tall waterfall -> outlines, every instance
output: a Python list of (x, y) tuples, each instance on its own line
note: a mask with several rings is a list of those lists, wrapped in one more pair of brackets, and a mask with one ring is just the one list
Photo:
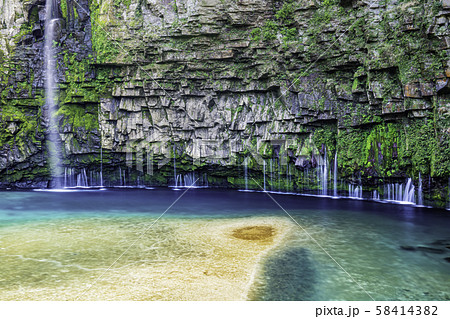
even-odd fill
[[(100, 123), (99, 121), (100, 131), (100, 186), (104, 187), (103, 186), (103, 131)], [(100, 112), (100, 106), (99, 104), (98, 110), (98, 114), (102, 114)]]
[(55, 0), (46, 0), (46, 7), (45, 34), (45, 47), (44, 51), (45, 65), (45, 86), (46, 100), (47, 116), (49, 120), (48, 136), (49, 144), (48, 150), (49, 152), (50, 168), (53, 179), (54, 179), (56, 188), (61, 188), (62, 169), (61, 160), (61, 146), (58, 127), (55, 116), (57, 110), (55, 101), (56, 95), (56, 72), (55, 53), (53, 48), (53, 44), (55, 36), (55, 27), (56, 29), (58, 19), (55, 19), (56, 15), (54, 10), (57, 10), (57, 4)]

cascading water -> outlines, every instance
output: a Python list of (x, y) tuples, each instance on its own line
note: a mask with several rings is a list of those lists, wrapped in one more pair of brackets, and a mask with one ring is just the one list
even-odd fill
[(82, 187), (84, 188), (89, 186), (87, 176), (86, 171), (87, 170), (83, 169), (82, 170), (77, 176), (77, 187)]
[(304, 171), (302, 178), (303, 176), (303, 183), (302, 183), (303, 185), (302, 190), (305, 191), (307, 189), (309, 189), (309, 170), (307, 167), (305, 173)]
[(55, 117), (56, 109), (57, 106), (55, 102), (56, 94), (56, 69), (55, 54), (53, 44), (55, 37), (55, 30), (58, 20), (55, 11), (57, 8), (56, 0), (46, 0), (45, 41), (44, 55), (45, 61), (45, 87), (46, 101), (47, 117), (49, 121), (48, 134), (50, 168), (55, 188), (61, 188), (62, 167), (61, 162), (61, 149), (59, 132)]
[[(103, 131), (101, 127), (100, 128), (100, 160), (101, 158), (100, 165), (100, 186), (103, 187), (103, 144)], [(100, 114), (100, 107), (99, 105), (99, 110), (98, 114)], [(98, 122), (101, 123), (101, 121)]]
[(277, 165), (278, 169), (277, 167), (278, 171), (278, 190), (280, 193), (281, 189), (281, 166), (279, 158), (278, 161), (278, 167)]
[(286, 166), (286, 186), (285, 191), (290, 191), (291, 185), (291, 183), (290, 168), (289, 161)]
[(247, 156), (244, 160), (244, 168), (245, 184), (245, 190), (248, 190), (248, 159)]
[(415, 188), (413, 184), (412, 185), (412, 180), (413, 179), (409, 178), (406, 185), (404, 192), (403, 201), (406, 202), (415, 202)]
[(349, 197), (351, 198), (355, 198), (362, 199), (362, 186), (354, 186), (356, 185), (349, 184)]
[(197, 178), (195, 172), (189, 172), (191, 173), (183, 174), (178, 174), (175, 179), (176, 188), (173, 189), (176, 190), (182, 188), (186, 188), (190, 187), (195, 188), (201, 188), (208, 187), (208, 178), (206, 173), (202, 175)]
[(334, 159), (333, 177), (334, 191), (333, 193), (334, 197), (337, 197), (337, 151), (336, 151)]
[(270, 162), (270, 189), (272, 192), (273, 188), (273, 160), (271, 157)]
[(209, 183), (207, 173), (205, 173), (203, 177), (204, 178), (203, 181), (205, 187), (209, 187)]
[(178, 182), (176, 168), (176, 160), (175, 145), (173, 145), (173, 165), (174, 175), (175, 185), (175, 189), (179, 188), (178, 187)]
[(415, 188), (412, 183), (412, 179), (408, 178), (406, 185), (397, 183), (393, 184), (389, 184), (385, 185), (384, 194), (384, 199), (392, 201), (412, 203), (415, 203)]
[(263, 182), (264, 191), (266, 191), (266, 163), (264, 159), (263, 161), (263, 172), (264, 184)]
[(184, 175), (184, 187), (193, 187), (197, 186), (196, 184), (196, 180), (195, 173), (193, 172), (191, 173), (187, 173), (189, 174)]
[(418, 190), (417, 205), (423, 206), (423, 188), (421, 174), (419, 171), (419, 181)]
[(327, 185), (328, 179), (328, 166), (327, 153), (325, 148), (325, 153), (322, 160), (322, 165), (319, 166), (319, 181), (320, 185), (319, 186), (321, 189), (321, 195), (327, 195), (328, 193)]
[(380, 200), (380, 196), (377, 190), (373, 190), (372, 197), (372, 199), (377, 201)]
[(318, 159), (318, 165), (316, 169), (317, 175), (317, 187), (320, 191), (320, 195), (328, 195), (328, 163), (326, 149), (323, 157)]

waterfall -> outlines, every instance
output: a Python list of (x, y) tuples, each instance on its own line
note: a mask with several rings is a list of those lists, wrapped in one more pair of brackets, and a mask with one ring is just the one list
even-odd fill
[(176, 169), (176, 158), (175, 149), (175, 145), (173, 145), (173, 153), (174, 157), (173, 162), (174, 176), (175, 184), (175, 188), (178, 188), (177, 174)]
[(319, 186), (321, 189), (321, 195), (327, 195), (328, 193), (327, 189), (328, 175), (328, 167), (327, 152), (325, 148), (325, 153), (323, 157), (322, 163), (323, 164), (319, 166), (319, 180), (320, 184)]
[(418, 193), (418, 197), (417, 204), (421, 206), (423, 205), (423, 190), (421, 174), (419, 171), (419, 178)]
[(196, 183), (195, 173), (193, 172), (184, 175), (184, 187), (193, 187), (197, 186)]
[[(285, 191), (290, 191), (290, 169), (289, 162), (288, 162), (287, 161), (286, 170), (286, 184)], [(288, 160), (289, 161), (289, 158)]]
[(270, 162), (270, 190), (273, 190), (273, 160), (271, 157)]
[(263, 172), (264, 182), (263, 187), (264, 185), (264, 191), (266, 191), (266, 163), (264, 159), (263, 162)]
[(182, 174), (178, 174), (175, 179), (175, 184), (177, 188), (173, 188), (176, 190), (178, 188), (185, 188), (189, 187), (196, 188), (200, 188), (209, 187), (208, 182), (207, 174), (205, 173), (201, 175), (197, 178), (195, 172), (191, 172), (183, 175)]
[(186, 188), (190, 187), (195, 188), (202, 188), (209, 187), (207, 174), (205, 173), (201, 175), (197, 179), (195, 172), (189, 172), (191, 173), (184, 174), (180, 174), (176, 175), (175, 180), (175, 184), (176, 186), (172, 189), (177, 190), (181, 188)]
[(349, 197), (351, 198), (355, 198), (362, 199), (362, 186), (354, 186), (356, 185), (349, 184)]
[(46, 106), (48, 112), (47, 116), (49, 120), (48, 136), (49, 142), (49, 158), (52, 177), (54, 179), (56, 188), (61, 188), (61, 183), (60, 179), (62, 174), (61, 157), (61, 149), (59, 131), (55, 116), (57, 104), (55, 104), (56, 90), (56, 72), (55, 53), (53, 47), (56, 23), (58, 19), (55, 19), (55, 10), (57, 9), (55, 0), (46, 0), (46, 7), (45, 30), (45, 45), (44, 49), (45, 69), (45, 84)]
[(380, 200), (380, 196), (377, 190), (373, 190), (372, 197), (373, 200)]
[(415, 203), (415, 188), (413, 184), (412, 185), (412, 180), (413, 179), (409, 178), (406, 185), (404, 192), (403, 201), (406, 202), (410, 202)]
[(281, 191), (281, 166), (279, 158), (278, 160), (278, 169), (277, 167), (278, 171), (278, 191)]
[(415, 188), (412, 183), (412, 179), (408, 178), (406, 185), (397, 183), (393, 184), (389, 184), (385, 185), (384, 194), (384, 199), (392, 201), (404, 202), (415, 203)]
[(302, 177), (303, 177), (303, 181), (302, 190), (304, 191), (308, 189), (309, 189), (309, 170), (310, 169), (306, 168), (306, 172), (307, 173), (303, 172)]
[(323, 195), (327, 195), (328, 193), (328, 163), (326, 150), (325, 148), (325, 153), (323, 157), (318, 159), (318, 165), (316, 170), (317, 172), (317, 188), (320, 189), (320, 194)]
[(100, 168), (100, 186), (103, 187), (103, 159), (102, 142), (102, 137), (101, 135), (101, 139), (100, 143), (101, 141), (100, 154), (101, 159)]
[(103, 175), (101, 170), (100, 175), (100, 185), (99, 186), (103, 187)]
[(77, 187), (87, 187), (89, 186), (87, 177), (86, 170), (84, 169), (82, 169), (80, 173), (77, 176)]
[(334, 197), (337, 197), (337, 150), (335, 153), (334, 164), (333, 175), (334, 193)]
[(245, 184), (245, 190), (248, 190), (248, 159), (247, 156), (244, 160), (244, 168)]

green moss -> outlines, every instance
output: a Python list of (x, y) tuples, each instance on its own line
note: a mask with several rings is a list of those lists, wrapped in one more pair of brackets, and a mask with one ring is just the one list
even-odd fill
[(107, 32), (108, 28), (108, 23), (101, 20), (99, 16), (100, 8), (100, 4), (97, 0), (93, 0), (90, 4), (92, 27), (92, 43), (94, 51), (96, 55), (97, 63), (101, 63), (112, 62), (116, 61), (119, 54), (119, 46), (117, 42), (113, 39), (111, 34)]
[(60, 4), (63, 17), (65, 18), (63, 19), (67, 19), (67, 0), (61, 0)]
[(98, 120), (97, 107), (87, 106), (82, 106), (78, 104), (63, 104), (59, 109), (55, 115), (63, 115), (65, 118), (63, 125), (70, 125), (75, 128), (84, 128), (88, 132), (89, 132), (99, 128)]
[(313, 139), (314, 143), (319, 150), (323, 144), (327, 148), (327, 153), (330, 159), (333, 157), (336, 150), (336, 144), (337, 130), (336, 126), (328, 125), (314, 130)]

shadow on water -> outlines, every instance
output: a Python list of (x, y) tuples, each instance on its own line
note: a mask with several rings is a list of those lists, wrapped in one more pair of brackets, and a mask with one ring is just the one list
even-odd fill
[(275, 301), (296, 301), (313, 300), (316, 278), (316, 274), (314, 266), (311, 260), (309, 250), (301, 247), (291, 247), (277, 253), (269, 257), (264, 266), (262, 277), (264, 277), (263, 281), (257, 280), (251, 290), (249, 297), (250, 300)]

